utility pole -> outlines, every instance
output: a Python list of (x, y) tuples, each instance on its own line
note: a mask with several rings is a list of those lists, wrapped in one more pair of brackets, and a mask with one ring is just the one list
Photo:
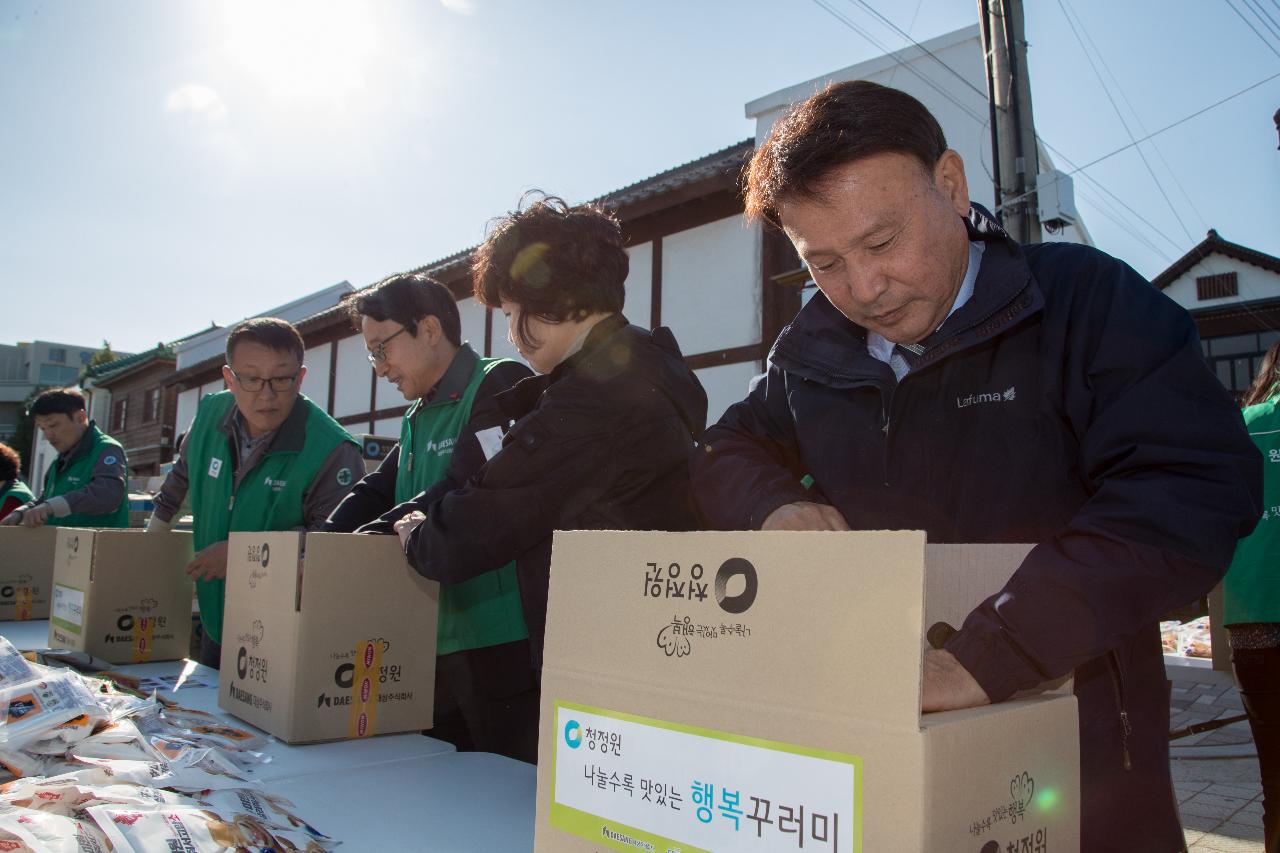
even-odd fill
[(1006, 230), (1020, 243), (1038, 243), (1042, 239), (1034, 185), (1039, 171), (1027, 64), (1022, 0), (978, 0), (981, 21), (991, 115), (992, 149), (995, 177), (996, 213)]

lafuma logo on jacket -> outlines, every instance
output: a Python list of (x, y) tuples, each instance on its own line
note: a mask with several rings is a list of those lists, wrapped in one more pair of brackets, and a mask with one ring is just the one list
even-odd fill
[(987, 393), (974, 393), (963, 397), (957, 396), (956, 400), (957, 408), (963, 408), (979, 404), (1013, 402), (1016, 398), (1016, 387), (1012, 386), (1005, 390)]

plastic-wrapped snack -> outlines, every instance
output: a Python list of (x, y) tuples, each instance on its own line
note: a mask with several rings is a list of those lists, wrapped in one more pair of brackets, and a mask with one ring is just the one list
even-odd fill
[(106, 806), (95, 806), (88, 809), (88, 813), (106, 835), (117, 853), (147, 853), (151, 851), (177, 849), (194, 853), (230, 853), (234, 851), (269, 851), (278, 849), (275, 838), (265, 827), (244, 815), (225, 816), (205, 808), (175, 806), (145, 810)]
[(174, 766), (202, 766), (211, 773), (219, 773), (240, 778), (247, 774), (249, 766), (266, 763), (271, 760), (270, 756), (247, 751), (229, 752), (215, 746), (211, 746), (190, 736), (152, 736), (148, 741)]
[(0, 782), (6, 783), (18, 778), (43, 775), (47, 772), (46, 762), (42, 758), (19, 751), (13, 750), (0, 750)]
[(335, 849), (341, 843), (333, 840), (323, 840), (315, 838), (305, 833), (294, 831), (272, 831), (278, 845), (276, 849), (282, 853), (286, 851), (305, 851), (305, 853), (326, 853)]
[(21, 749), (29, 743), (45, 738), (56, 728), (83, 714), (92, 720), (101, 719), (102, 714), (92, 694), (77, 674), (69, 672), (46, 673), (40, 680), (0, 688), (0, 709), (8, 709), (0, 717), (0, 745), (7, 749)]
[(43, 737), (24, 746), (24, 751), (38, 755), (57, 756), (65, 754), (72, 745), (90, 736), (99, 720), (92, 718), (86, 714), (82, 714), (54, 727)]
[(232, 751), (259, 750), (268, 744), (270, 738), (260, 733), (229, 724), (223, 719), (205, 712), (186, 708), (171, 708), (160, 711), (160, 722), (169, 724), (172, 728), (164, 729), (165, 733), (194, 740), (208, 746), (213, 746)]
[(167, 783), (161, 781), (169, 777), (170, 769), (164, 762), (153, 762), (130, 760), (118, 760), (87, 757), (75, 758), (73, 766), (78, 769), (51, 778), (47, 781), (64, 780), (73, 781), (81, 784), (99, 786), (123, 783), (142, 785), (161, 785), (167, 787)]
[(38, 679), (41, 675), (8, 640), (0, 635), (0, 687), (8, 686)]
[(206, 792), (197, 795), (197, 799), (221, 814), (246, 814), (273, 831), (280, 830), (303, 833), (320, 842), (329, 843), (333, 840), (310, 825), (296, 814), (294, 805), (285, 798), (265, 792), (241, 788)]
[(1207, 658), (1212, 657), (1212, 648), (1210, 628), (1207, 617), (1201, 617), (1181, 626), (1179, 630), (1179, 640), (1181, 653), (1185, 656)]
[(30, 809), (17, 809), (0, 813), (0, 830), (17, 837), (32, 850), (44, 853), (106, 853), (112, 849), (103, 833), (93, 822)]
[(153, 697), (146, 697), (137, 692), (121, 691), (114, 682), (99, 677), (85, 678), (100, 705), (111, 721), (128, 717), (133, 719), (141, 725), (157, 716), (162, 705)]
[(102, 726), (93, 734), (70, 748), (71, 756), (78, 758), (83, 757), (154, 762), (163, 760), (163, 756), (152, 747), (133, 721), (125, 718)]
[(55, 783), (37, 783), (22, 789), (0, 794), (0, 801), (13, 805), (78, 818), (78, 811), (93, 805), (126, 805), (138, 807), (156, 805), (195, 805), (196, 801), (188, 797), (158, 788), (128, 784), (93, 786), (64, 781)]

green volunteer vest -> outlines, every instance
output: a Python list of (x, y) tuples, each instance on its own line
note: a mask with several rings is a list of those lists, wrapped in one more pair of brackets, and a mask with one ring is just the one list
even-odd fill
[[(309, 399), (301, 395), (262, 458), (241, 480), (239, 488), (234, 487), (234, 469), (236, 454), (231, 445), (233, 440), (219, 428), (235, 404), (233, 395), (228, 390), (202, 398), (187, 438), (187, 470), (193, 519), (193, 543), (196, 550), (227, 539), (232, 531), (280, 531), (304, 526), (303, 495), (332, 451), (343, 441), (355, 443), (355, 439)], [(225, 591), (225, 580), (195, 581), (204, 631), (216, 642), (221, 642)], [(359, 479), (363, 472), (347, 472), (348, 477)]]
[(0, 489), (0, 507), (10, 498), (16, 498), (24, 504), (34, 500), (34, 495), (26, 484), (19, 479), (8, 481), (6, 488)]
[[(514, 562), (460, 584), (441, 584), (436, 651), (440, 655), (526, 639), (528, 632), (523, 615), (515, 566)], [(398, 504), (409, 500), (443, 478), (452, 459), (454, 445), (469, 420), (478, 389), (486, 374), (505, 359), (478, 359), (465, 390), (458, 397), (415, 402), (405, 414), (402, 424), (395, 498)]]
[(1243, 413), (1248, 432), (1263, 455), (1264, 509), (1260, 520), (1253, 533), (1238, 542), (1234, 557), (1224, 583), (1224, 624), (1280, 622), (1280, 412), (1277, 408), (1280, 397), (1245, 409)]
[[(47, 472), (41, 498), (45, 501), (87, 487), (100, 458), (117, 454), (127, 470), (124, 449), (117, 441), (99, 430), (94, 421), (90, 421), (85, 436), (90, 442), (89, 450), (75, 458), (64, 469), (60, 470), (61, 454)], [(125, 491), (115, 511), (94, 515), (75, 513), (61, 518), (51, 517), (48, 523), (61, 527), (128, 528), (129, 523), (128, 492), (127, 481)]]

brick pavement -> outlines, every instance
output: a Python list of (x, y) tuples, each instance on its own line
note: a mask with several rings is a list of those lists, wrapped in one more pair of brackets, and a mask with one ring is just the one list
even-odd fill
[[(1177, 799), (1189, 850), (1222, 853), (1263, 853), (1261, 789), (1256, 756), (1246, 721), (1171, 742), (1171, 763)], [(1167, 667), (1173, 684), (1171, 699), (1171, 728), (1176, 729), (1198, 722), (1243, 714), (1242, 704), (1229, 674), (1184, 666)]]

